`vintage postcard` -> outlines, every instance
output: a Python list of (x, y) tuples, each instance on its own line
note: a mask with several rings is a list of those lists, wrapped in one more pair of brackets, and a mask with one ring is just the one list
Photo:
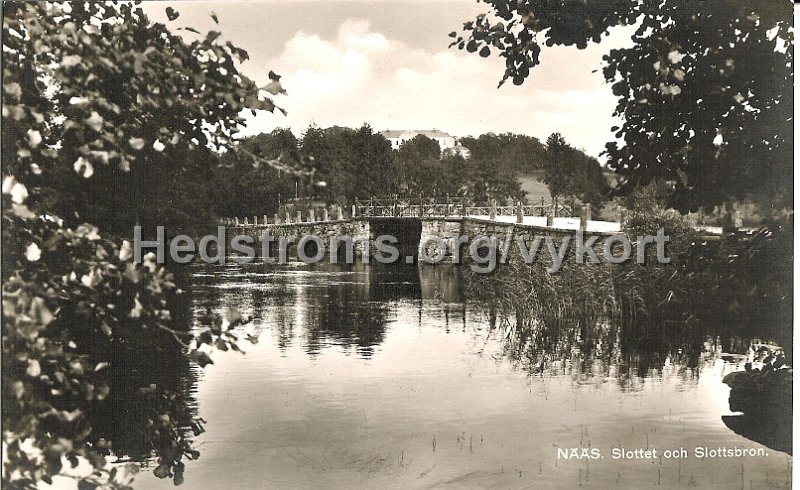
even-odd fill
[(788, 0), (418, 0), (190, 1), (146, 2), (2, 1), (2, 488), (15, 489), (377, 489), (787, 489), (792, 487), (794, 200), (794, 7)]

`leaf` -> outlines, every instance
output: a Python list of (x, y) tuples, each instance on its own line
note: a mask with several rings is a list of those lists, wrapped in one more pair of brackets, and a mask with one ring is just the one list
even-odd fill
[(133, 137), (128, 140), (129, 145), (135, 150), (141, 150), (145, 145), (145, 139)]
[(197, 364), (202, 368), (210, 364), (213, 364), (213, 361), (207, 353), (196, 350), (192, 350), (189, 355), (190, 360), (191, 360)]
[(38, 261), (41, 257), (41, 250), (36, 243), (30, 243), (26, 248), (25, 257), (28, 261), (33, 262)]
[(32, 129), (27, 130), (27, 137), (29, 145), (33, 148), (35, 148), (42, 142), (42, 137), (40, 132)]
[(171, 7), (167, 7), (166, 9), (166, 13), (169, 20), (172, 21), (176, 20), (179, 16), (180, 14)]
[(133, 255), (133, 249), (130, 241), (124, 240), (120, 248), (119, 253), (119, 259), (122, 261), (128, 261)]
[(96, 111), (92, 111), (90, 117), (84, 121), (86, 125), (90, 127), (94, 130), (98, 132), (102, 130), (104, 119)]
[(14, 215), (20, 218), (25, 219), (34, 219), (37, 215), (31, 211), (26, 205), (22, 204), (13, 203), (12, 208)]
[(77, 55), (69, 55), (63, 57), (61, 61), (61, 66), (67, 68), (80, 64), (82, 60), (81, 56)]
[(13, 176), (8, 176), (3, 180), (2, 190), (3, 194), (10, 194), (12, 198), (12, 203), (21, 204), (28, 198), (28, 192), (26, 186), (16, 181)]
[(143, 308), (143, 307), (140, 301), (139, 301), (138, 296), (134, 299), (134, 306), (130, 311), (128, 315), (129, 317), (134, 319), (136, 318), (140, 318)]
[(171, 475), (170, 474), (169, 466), (165, 464), (161, 464), (163, 465), (159, 465), (154, 471), (153, 474), (158, 478), (162, 479), (167, 477)]
[(90, 178), (94, 172), (92, 163), (84, 157), (80, 157), (74, 162), (73, 167), (76, 173), (81, 176), (85, 178)]
[(39, 361), (35, 359), (29, 359), (27, 368), (26, 373), (29, 376), (34, 377), (38, 377), (41, 373), (41, 369)]
[(278, 80), (274, 80), (262, 88), (264, 90), (274, 95), (281, 94), (286, 94), (286, 91)]

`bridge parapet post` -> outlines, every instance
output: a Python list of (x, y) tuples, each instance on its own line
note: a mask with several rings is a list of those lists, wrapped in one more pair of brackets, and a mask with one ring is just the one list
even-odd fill
[(356, 212), (357, 208), (356, 205), (352, 205), (351, 208), (351, 218), (355, 218), (356, 216)]
[(309, 211), (308, 216), (308, 221), (311, 222), (315, 222), (316, 220), (315, 212), (313, 208), (312, 207)]
[(329, 221), (329, 210), (327, 205), (326, 205), (323, 210), (323, 221)]
[(521, 225), (524, 221), (524, 213), (522, 203), (518, 201), (516, 204), (516, 222)]
[(285, 223), (287, 224), (291, 223), (291, 219), (290, 214), (291, 213), (287, 212), (285, 214)]
[(546, 226), (552, 227), (554, 224), (554, 220), (556, 212), (556, 207), (552, 204), (549, 210), (547, 210), (547, 215)]
[(579, 207), (579, 211), (580, 223), (579, 228), (584, 230), (587, 228), (588, 220), (588, 216), (587, 209), (586, 205), (583, 205)]
[(301, 223), (302, 221), (302, 211), (298, 210), (297, 209), (296, 216), (296, 221), (297, 223)]
[(497, 212), (497, 203), (496, 199), (491, 199), (490, 203), (489, 218), (491, 220), (496, 220)]
[(276, 212), (274, 215), (274, 224), (280, 224), (279, 217), (279, 216)]
[(342, 206), (338, 205), (336, 207), (336, 214), (337, 220), (341, 221), (344, 219)]
[(235, 226), (239, 226), (239, 218), (237, 217), (234, 218)]
[(244, 224), (245, 226), (249, 226), (249, 221), (248, 217), (244, 217)]
[(268, 224), (268, 217), (265, 213), (263, 216), (263, 224), (266, 225)]

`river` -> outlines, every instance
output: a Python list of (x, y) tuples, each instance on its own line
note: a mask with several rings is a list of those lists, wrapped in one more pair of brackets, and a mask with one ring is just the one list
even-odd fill
[[(196, 316), (209, 307), (223, 313), (229, 306), (255, 318), (253, 328), (260, 338), (258, 345), (243, 344), (246, 353), (215, 352), (214, 363), (198, 374), (193, 389), (199, 414), (207, 421), (206, 432), (195, 440), (202, 457), (186, 464), (185, 487), (202, 489), (309, 488), (650, 488), (789, 488), (791, 456), (731, 431), (722, 416), (730, 416), (725, 374), (742, 369), (750, 339), (704, 338), (693, 352), (645, 352), (641, 346), (626, 346), (618, 331), (606, 325), (560, 332), (549, 346), (521, 345), (507, 325), (491, 320), (478, 301), (462, 298), (459, 270), (451, 266), (392, 268), (249, 264), (220, 266), (193, 265), (192, 307)], [(757, 456), (697, 458), (695, 447), (754, 449)], [(174, 486), (145, 469), (134, 482), (136, 488), (166, 488)], [(685, 448), (686, 457), (665, 458), (664, 450), (679, 452)], [(620, 452), (633, 458), (614, 459)]]

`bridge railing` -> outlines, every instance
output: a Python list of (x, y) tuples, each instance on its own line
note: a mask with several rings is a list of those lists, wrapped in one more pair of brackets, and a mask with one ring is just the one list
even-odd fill
[(499, 206), (496, 202), (480, 203), (471, 202), (464, 198), (454, 198), (440, 199), (424, 198), (374, 198), (367, 201), (357, 201), (353, 208), (357, 216), (372, 217), (441, 217), (474, 216), (516, 216), (520, 214), (524, 216), (540, 216), (569, 217), (574, 216), (572, 206), (564, 204), (542, 202), (538, 204), (524, 205), (520, 203)]
[(555, 202), (551, 203), (525, 204), (521, 203), (498, 205), (496, 201), (485, 203), (477, 203), (461, 197), (433, 198), (406, 198), (374, 198), (364, 201), (356, 199), (354, 204), (347, 207), (335, 205), (314, 208), (304, 211), (287, 212), (282, 215), (275, 214), (271, 219), (267, 215), (238, 218), (226, 218), (219, 221), (223, 224), (235, 226), (251, 225), (255, 226), (273, 224), (302, 223), (343, 219), (357, 217), (416, 217), (431, 218), (464, 217), (469, 216), (495, 218), (505, 216), (515, 216), (520, 223), (526, 217), (547, 217), (549, 225), (554, 217), (573, 217), (574, 210), (572, 206)]

